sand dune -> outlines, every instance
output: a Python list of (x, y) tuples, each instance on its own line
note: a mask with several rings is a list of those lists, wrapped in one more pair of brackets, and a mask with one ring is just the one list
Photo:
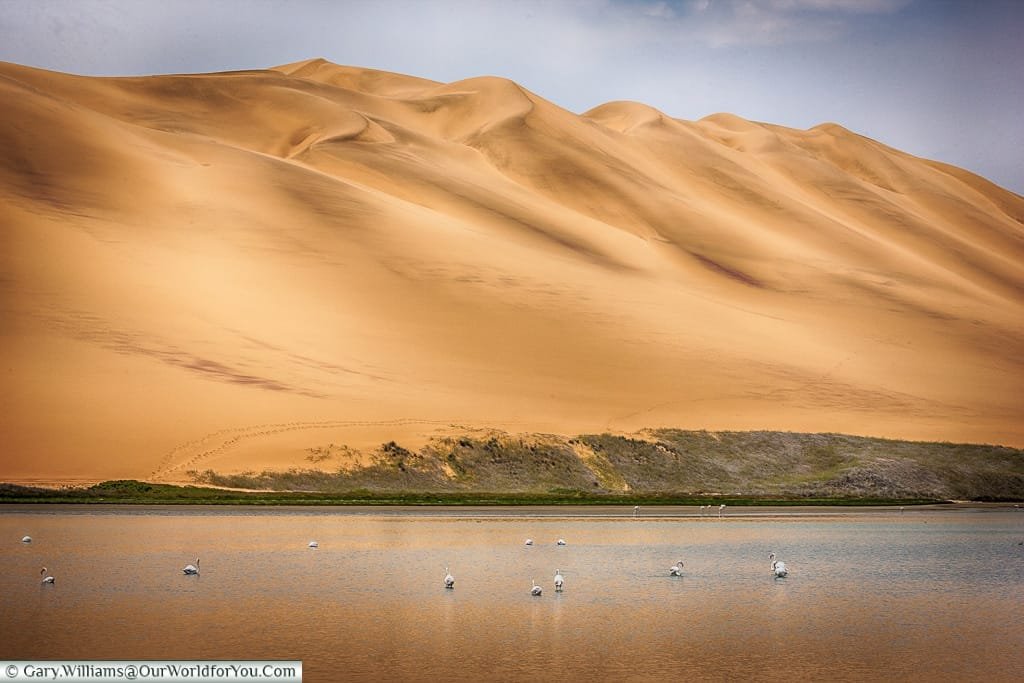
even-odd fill
[(505, 79), (483, 76), (449, 84), (312, 60), (266, 70), (141, 78), (87, 78), (0, 63), (0, 230), (0, 347), (5, 366), (0, 419), (0, 480), (149, 477), (177, 480), (198, 466), (227, 471), (308, 465), (306, 450), (332, 443), (364, 448), (393, 438), (413, 447), (454, 426), (563, 434), (669, 426), (694, 429), (776, 429), (1024, 445), (1024, 198), (961, 169), (909, 155), (830, 123), (799, 131), (720, 113), (691, 123), (637, 102), (611, 102), (578, 116)]

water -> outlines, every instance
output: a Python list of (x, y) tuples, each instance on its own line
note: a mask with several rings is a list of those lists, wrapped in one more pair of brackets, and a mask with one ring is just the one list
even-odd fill
[[(504, 681), (643, 681), (698, 677), (702, 680), (1024, 680), (1024, 545), (1024, 511), (1007, 509), (813, 511), (730, 509), (724, 518), (701, 517), (695, 508), (645, 509), (637, 520), (628, 509), (303, 509), (30, 506), (0, 508), (0, 659), (303, 659), (305, 681), (499, 680)], [(772, 578), (767, 555), (773, 550), (791, 569), (786, 579)], [(53, 586), (40, 585), (39, 568), (45, 564), (57, 579)], [(184, 576), (180, 568), (201, 558), (199, 577)], [(682, 558), (685, 576), (672, 579), (667, 569)], [(556, 568), (566, 577), (564, 593), (552, 588)], [(455, 591), (442, 587), (446, 565), (456, 579)], [(530, 597), (531, 578), (544, 587), (543, 597)]]

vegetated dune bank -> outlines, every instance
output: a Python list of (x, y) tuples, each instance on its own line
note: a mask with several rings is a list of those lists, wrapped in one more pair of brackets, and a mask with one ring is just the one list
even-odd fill
[(851, 433), (899, 438), (1024, 445), (1024, 198), (963, 170), (909, 155), (830, 123), (799, 131), (719, 113), (691, 123), (633, 102), (609, 102), (583, 114), (571, 113), (507, 80), (487, 76), (448, 84), (313, 60), (272, 69), (201, 75), (93, 79), (0, 63), (0, 377), (0, 480), (135, 477), (174, 481), (193, 468), (232, 472), (304, 466), (311, 449), (335, 442), (358, 450), (394, 440), (413, 450), (446, 433), (487, 428), (568, 435), (658, 427)]

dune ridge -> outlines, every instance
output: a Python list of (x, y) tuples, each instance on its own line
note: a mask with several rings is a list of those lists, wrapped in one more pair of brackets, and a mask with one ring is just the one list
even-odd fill
[[(576, 115), (506, 79), (485, 76), (449, 83), (313, 60), (266, 69), (225, 73), (121, 78), (82, 77), (0, 62), (0, 231), (0, 343), (5, 361), (0, 423), (0, 480), (176, 477), (166, 459), (220, 433), (247, 435), (202, 460), (222, 473), (302, 466), (308, 448), (332, 442), (365, 449), (393, 439), (415, 449), (455, 427), (560, 434), (659, 428), (833, 432), (907, 439), (1024, 445), (1024, 198), (963, 169), (912, 156), (829, 122), (801, 131), (721, 113), (690, 122), (635, 102), (610, 102)], [(264, 434), (261, 425), (319, 425)]]

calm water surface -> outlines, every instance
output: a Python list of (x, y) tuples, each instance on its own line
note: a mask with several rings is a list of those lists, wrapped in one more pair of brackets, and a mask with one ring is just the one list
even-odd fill
[[(0, 659), (300, 659), (307, 681), (375, 680), (640, 681), (698, 677), (703, 680), (1024, 680), (1024, 511), (1012, 509), (802, 510), (731, 509), (724, 518), (701, 517), (696, 508), (643, 509), (640, 519), (621, 509), (298, 509), (29, 506), (0, 508)], [(789, 577), (777, 581), (768, 570), (771, 550), (790, 567)], [(45, 564), (56, 578), (56, 585), (40, 585), (39, 568)], [(180, 568), (201, 558), (201, 576), (184, 576)], [(566, 578), (565, 592), (555, 593), (551, 579), (558, 568)], [(442, 588), (446, 565), (457, 580), (455, 591)], [(682, 558), (685, 576), (672, 579), (667, 569)], [(544, 587), (543, 597), (530, 597), (531, 578)]]

